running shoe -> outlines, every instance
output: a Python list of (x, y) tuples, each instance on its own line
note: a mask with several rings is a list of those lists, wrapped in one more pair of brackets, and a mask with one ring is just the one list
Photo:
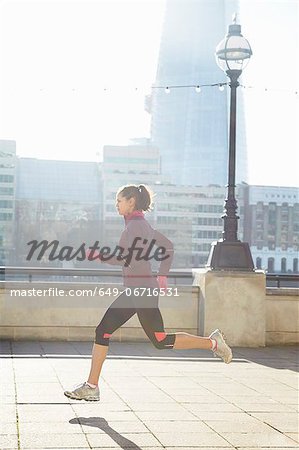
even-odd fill
[(85, 381), (84, 383), (82, 383), (73, 390), (71, 391), (65, 391), (63, 394), (69, 398), (78, 400), (95, 401), (99, 401), (100, 399), (99, 389), (98, 386), (94, 388), (90, 387)]
[(220, 330), (216, 329), (208, 338), (216, 340), (217, 344), (216, 349), (213, 350), (215, 358), (217, 356), (221, 358), (226, 364), (230, 363), (232, 359), (232, 352), (229, 346), (226, 344), (224, 336)]

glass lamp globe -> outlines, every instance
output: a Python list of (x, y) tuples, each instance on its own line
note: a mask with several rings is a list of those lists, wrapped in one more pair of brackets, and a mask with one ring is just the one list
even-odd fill
[(241, 25), (234, 23), (229, 26), (228, 34), (217, 46), (215, 54), (217, 63), (220, 68), (225, 72), (236, 71), (242, 71), (246, 66), (252, 54), (252, 51), (249, 42), (242, 36), (241, 31)]

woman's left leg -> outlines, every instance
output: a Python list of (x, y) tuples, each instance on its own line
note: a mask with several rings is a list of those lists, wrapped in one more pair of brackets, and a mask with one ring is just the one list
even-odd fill
[(166, 333), (164, 327), (163, 319), (159, 307), (153, 308), (142, 308), (137, 310), (137, 314), (140, 322), (145, 332), (155, 347), (161, 349), (169, 348), (180, 349), (212, 349), (212, 340), (208, 337), (201, 337), (182, 332), (174, 333)]
[(176, 336), (174, 348), (177, 349), (208, 349), (212, 350), (213, 347), (211, 338), (207, 337), (203, 337), (189, 334), (184, 332), (180, 332), (175, 334)]
[(176, 349), (200, 349), (211, 350), (226, 363), (230, 363), (232, 359), (232, 352), (230, 348), (226, 343), (224, 337), (220, 331), (216, 330), (208, 337), (202, 337), (182, 332), (174, 333), (165, 333), (163, 319), (156, 300), (156, 305), (152, 308), (146, 308), (136, 309), (139, 320), (145, 332), (155, 347), (159, 349), (173, 348)]

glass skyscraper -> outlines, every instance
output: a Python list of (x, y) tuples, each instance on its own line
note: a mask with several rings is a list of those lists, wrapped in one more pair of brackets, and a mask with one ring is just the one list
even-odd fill
[[(162, 173), (171, 176), (174, 183), (188, 185), (207, 185), (212, 184), (225, 185), (227, 181), (229, 106), (230, 87), (225, 87), (224, 91), (220, 91), (218, 86), (202, 88), (199, 94), (193, 87), (172, 88), (168, 94), (164, 89), (153, 89), (150, 103), (152, 143), (160, 149)], [(214, 56), (216, 46), (225, 35), (232, 18), (233, 13), (237, 12), (238, 2), (234, 0), (168, 0), (166, 10), (161, 41), (157, 73), (155, 85), (159, 86), (213, 84), (230, 81), (217, 65)], [(244, 112), (241, 87), (238, 91), (237, 120), (237, 182), (247, 181), (247, 160), (246, 156)]]

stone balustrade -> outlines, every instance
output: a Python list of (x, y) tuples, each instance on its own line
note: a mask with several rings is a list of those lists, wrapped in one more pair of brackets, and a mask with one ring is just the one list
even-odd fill
[[(179, 296), (160, 297), (160, 307), (167, 332), (182, 331), (199, 335), (208, 335), (213, 329), (218, 327), (224, 331), (231, 346), (256, 347), (270, 345), (299, 343), (299, 290), (291, 288), (265, 289), (265, 273), (227, 272), (216, 272), (203, 269), (194, 269), (194, 286), (177, 286)], [(0, 288), (0, 339), (25, 340), (50, 340), (89, 341), (94, 339), (94, 329), (115, 297), (107, 295), (86, 296), (54, 295), (29, 296), (27, 291), (34, 289), (44, 289), (56, 287), (68, 294), (70, 290), (94, 289), (95, 283), (29, 283), (24, 284), (16, 282), (10, 284), (3, 282)], [(111, 339), (119, 341), (139, 341), (148, 340), (135, 316), (113, 334)], [(20, 296), (10, 296), (10, 289), (21, 289), (24, 295)], [(118, 288), (120, 292), (123, 286), (104, 284), (105, 288)]]

